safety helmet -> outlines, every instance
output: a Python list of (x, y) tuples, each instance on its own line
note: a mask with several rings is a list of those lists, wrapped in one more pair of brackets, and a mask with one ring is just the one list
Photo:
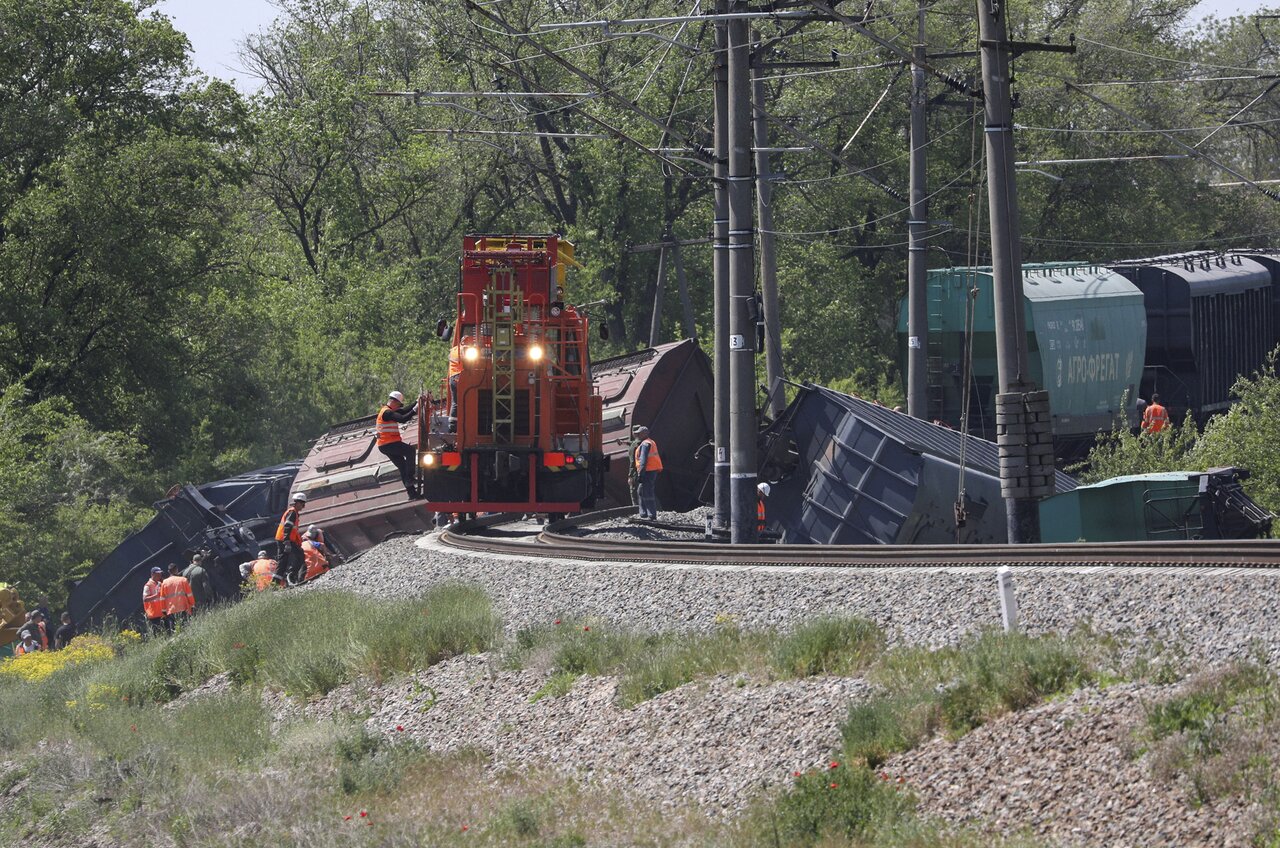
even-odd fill
[(259, 559), (265, 559), (267, 556), (267, 550), (260, 550), (257, 555)]
[(307, 530), (305, 535), (309, 537), (315, 538), (322, 534), (322, 530), (316, 525), (310, 525)]
[(307, 497), (304, 492), (295, 492), (291, 498), (291, 502), (299, 502), (306, 503)]
[(393, 391), (389, 393), (388, 398), (404, 403), (404, 395), (399, 391)]
[(164, 574), (163, 569), (157, 566), (151, 568), (151, 574)]
[(770, 496), (771, 489), (770, 485), (766, 482), (762, 482), (757, 485), (758, 492), (766, 497)]

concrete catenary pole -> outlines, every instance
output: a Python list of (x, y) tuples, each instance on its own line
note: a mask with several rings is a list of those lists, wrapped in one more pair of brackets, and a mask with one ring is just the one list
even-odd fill
[[(777, 278), (776, 244), (773, 230), (771, 170), (768, 149), (769, 145), (765, 103), (765, 85), (762, 72), (763, 56), (753, 52), (752, 70), (753, 92), (753, 129), (756, 175), (756, 194), (760, 244), (760, 273), (765, 332), (766, 378), (769, 413), (776, 420), (785, 409), (785, 395), (780, 381), (784, 378), (781, 344), (780, 305)], [(759, 39), (758, 35), (753, 38), (753, 50), (758, 49)]]
[[(714, 22), (715, 48), (713, 71), (714, 122), (714, 148), (713, 294), (714, 330), (713, 355), (714, 380), (713, 431), (713, 475), (714, 491), (713, 526), (719, 529), (728, 529), (730, 525), (730, 451), (729, 306), (729, 254), (728, 157), (728, 119), (727, 20), (720, 18)], [(716, 13), (728, 13), (730, 0), (716, 0)]]
[[(1036, 391), (1030, 379), (1023, 301), (1020, 234), (1014, 165), (1015, 159), (1010, 81), (1010, 46), (1007, 36), (1005, 0), (977, 0), (985, 108), (985, 150), (987, 166), (999, 393), (997, 397), (997, 439), (1000, 449), (1002, 491), (1006, 506), (1009, 543), (1038, 543), (1040, 534), (1037, 494), (1043, 493), (1045, 485), (1041, 439), (1048, 419), (1047, 394)], [(1052, 482), (1052, 446), (1050, 442), (1048, 477)]]
[(907, 398), (908, 414), (918, 418), (928, 418), (927, 377), (928, 333), (926, 247), (922, 238), (927, 225), (926, 168), (927, 125), (926, 118), (925, 24), (926, 0), (918, 0), (917, 42), (914, 47), (910, 104), (910, 139), (909, 188), (910, 204), (908, 226), (908, 353)]
[[(746, 19), (731, 19), (728, 24), (729, 251), (730, 321), (730, 420), (731, 540), (734, 544), (755, 542), (757, 538), (756, 498), (757, 470), (755, 391), (755, 329), (749, 306), (754, 298), (753, 228), (752, 119), (749, 28)], [(730, 8), (736, 12), (747, 12), (748, 4), (742, 0), (734, 0)]]
[[(665, 246), (659, 250), (658, 264), (649, 338), (649, 347), (657, 347), (661, 339), (662, 318), (666, 272), (667, 249)], [(664, 240), (668, 237), (664, 235)]]

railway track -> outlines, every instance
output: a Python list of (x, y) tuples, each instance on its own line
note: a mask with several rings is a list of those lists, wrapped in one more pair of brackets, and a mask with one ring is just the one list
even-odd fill
[[(521, 535), (500, 532), (496, 529), (515, 520), (510, 516), (491, 516), (457, 525), (441, 533), (440, 544), (462, 550), (532, 557), (663, 564), (864, 568), (1014, 566), (1255, 568), (1268, 569), (1280, 568), (1280, 540), (1198, 540), (1022, 545), (893, 545), (871, 546), (835, 545), (737, 545), (700, 541), (663, 541), (590, 538), (565, 532), (633, 514), (631, 507), (579, 515)], [(661, 530), (698, 531), (693, 525), (674, 525), (652, 522), (638, 525)]]

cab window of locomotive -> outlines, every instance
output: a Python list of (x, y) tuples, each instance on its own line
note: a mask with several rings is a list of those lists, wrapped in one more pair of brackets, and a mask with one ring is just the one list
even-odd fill
[(462, 325), (462, 331), (458, 339), (458, 344), (461, 345), (464, 340), (474, 341), (476, 337), (476, 325), (472, 323)]

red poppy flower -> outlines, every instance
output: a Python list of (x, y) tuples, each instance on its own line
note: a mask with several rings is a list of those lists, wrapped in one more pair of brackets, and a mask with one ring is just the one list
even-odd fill
[(793, 773), (793, 777), (798, 778), (800, 778), (802, 775), (800, 771), (796, 771), (794, 772)]
[(839, 767), (839, 763), (834, 761), (832, 761), (829, 765), (830, 770), (831, 769), (836, 769)]
[(561, 623), (562, 623), (560, 619), (556, 619), (554, 622), (555, 625), (561, 625)]
[(465, 832), (469, 830), (469, 825), (463, 824), (461, 827), (461, 832)]
[(837, 788), (838, 784), (834, 782), (830, 783), (830, 785), (831, 790), (832, 789)]
[(397, 725), (396, 727), (396, 731), (399, 732), (403, 732), (405, 728), (401, 725)]
[(368, 814), (367, 811), (361, 810), (359, 814), (362, 818), (367, 817)]
[(583, 630), (586, 631), (590, 631), (590, 627), (588, 626), (584, 626)]

